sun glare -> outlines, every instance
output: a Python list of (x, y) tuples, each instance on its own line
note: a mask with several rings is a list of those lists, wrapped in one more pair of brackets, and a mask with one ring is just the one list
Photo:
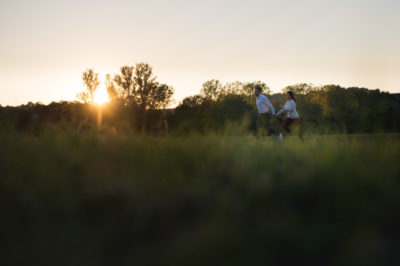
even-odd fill
[(105, 103), (109, 102), (109, 98), (105, 87), (104, 86), (100, 86), (96, 91), (94, 95), (94, 103), (98, 105), (101, 105)]

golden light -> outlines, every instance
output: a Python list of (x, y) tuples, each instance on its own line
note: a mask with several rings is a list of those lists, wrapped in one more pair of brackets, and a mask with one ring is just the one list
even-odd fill
[(109, 98), (105, 87), (102, 83), (99, 88), (98, 88), (94, 94), (94, 103), (98, 105), (101, 105), (105, 103), (109, 102), (110, 99)]

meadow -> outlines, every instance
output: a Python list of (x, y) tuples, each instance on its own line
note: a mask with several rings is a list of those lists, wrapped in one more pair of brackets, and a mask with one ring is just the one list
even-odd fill
[[(287, 266), (400, 266), (400, 0), (302, 1), (176, 1), (104, 0), (100, 1), (0, 0), (0, 266)], [(291, 125), (291, 136), (286, 135), (288, 118), (298, 118)], [(285, 135), (283, 143), (278, 137)]]
[(400, 265), (400, 233), (398, 229), (400, 201), (400, 134), (305, 136), (304, 144), (295, 137), (286, 138), (283, 144), (274, 138), (218, 136), (152, 137), (138, 134), (88, 131), (84, 133), (66, 130), (62, 132), (44, 132), (40, 135), (5, 131), (1, 133), (0, 168), (1, 220), (1, 265), (275, 265)]

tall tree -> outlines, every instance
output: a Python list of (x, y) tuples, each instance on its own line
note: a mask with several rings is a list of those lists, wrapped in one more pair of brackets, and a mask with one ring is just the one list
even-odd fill
[(200, 92), (201, 95), (206, 98), (210, 100), (217, 100), (221, 93), (222, 93), (223, 87), (220, 81), (218, 80), (212, 79), (203, 83), (202, 88)]
[(226, 83), (223, 88), (223, 94), (226, 95), (238, 95), (243, 94), (243, 88), (244, 84), (243, 83), (239, 81), (235, 81), (235, 82)]
[(174, 91), (173, 88), (165, 84), (161, 84), (156, 81), (156, 78), (153, 74), (153, 69), (149, 64), (145, 63), (136, 63), (135, 74), (133, 78), (134, 82), (134, 97), (135, 101), (143, 112), (149, 109), (157, 109), (161, 107), (166, 107), (170, 102)]
[(135, 99), (138, 104), (142, 110), (146, 110), (151, 104), (150, 102), (152, 101), (150, 96), (156, 89), (156, 77), (153, 76), (152, 67), (146, 63), (137, 63), (136, 66), (134, 78), (135, 94)]
[(161, 84), (156, 81), (156, 77), (154, 76), (152, 67), (146, 63), (137, 63), (135, 67), (131, 66), (124, 66), (120, 68), (121, 73), (114, 76), (114, 81), (118, 89), (117, 93), (121, 99), (123, 99), (128, 103), (132, 103), (138, 106), (141, 111), (145, 112), (150, 109), (156, 109), (165, 107), (170, 103), (174, 91), (173, 88), (165, 84)]
[(147, 108), (152, 110), (161, 108), (165, 108), (170, 104), (172, 100), (172, 96), (174, 92), (174, 88), (165, 84), (161, 84), (157, 82), (158, 83), (154, 83), (153, 87), (150, 92), (148, 96), (149, 96), (149, 98), (147, 102), (148, 104)]
[(85, 102), (88, 102), (93, 103), (94, 101), (94, 94), (97, 89), (100, 85), (98, 77), (98, 73), (95, 73), (93, 69), (87, 69), (82, 75), (82, 79), (84, 84), (86, 88), (86, 91), (77, 94), (77, 98)]
[(135, 82), (133, 73), (134, 67), (132, 66), (124, 66), (120, 68), (120, 70), (121, 74), (116, 74), (114, 77), (114, 81), (117, 86), (118, 90), (118, 94), (120, 95), (121, 99), (128, 101), (126, 102), (130, 102), (134, 101), (134, 86)]

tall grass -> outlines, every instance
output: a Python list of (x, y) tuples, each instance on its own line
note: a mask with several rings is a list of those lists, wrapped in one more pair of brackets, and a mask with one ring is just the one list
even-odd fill
[(1, 133), (0, 167), (1, 219), (0, 218), (2, 265), (274, 265), (400, 265), (400, 234), (398, 229), (400, 200), (400, 139), (398, 135), (308, 137), (303, 144), (296, 138), (287, 138), (283, 144), (272, 138), (202, 136), (157, 138), (126, 134), (101, 133), (89, 132), (81, 134), (73, 132), (43, 133), (39, 137), (25, 134)]

